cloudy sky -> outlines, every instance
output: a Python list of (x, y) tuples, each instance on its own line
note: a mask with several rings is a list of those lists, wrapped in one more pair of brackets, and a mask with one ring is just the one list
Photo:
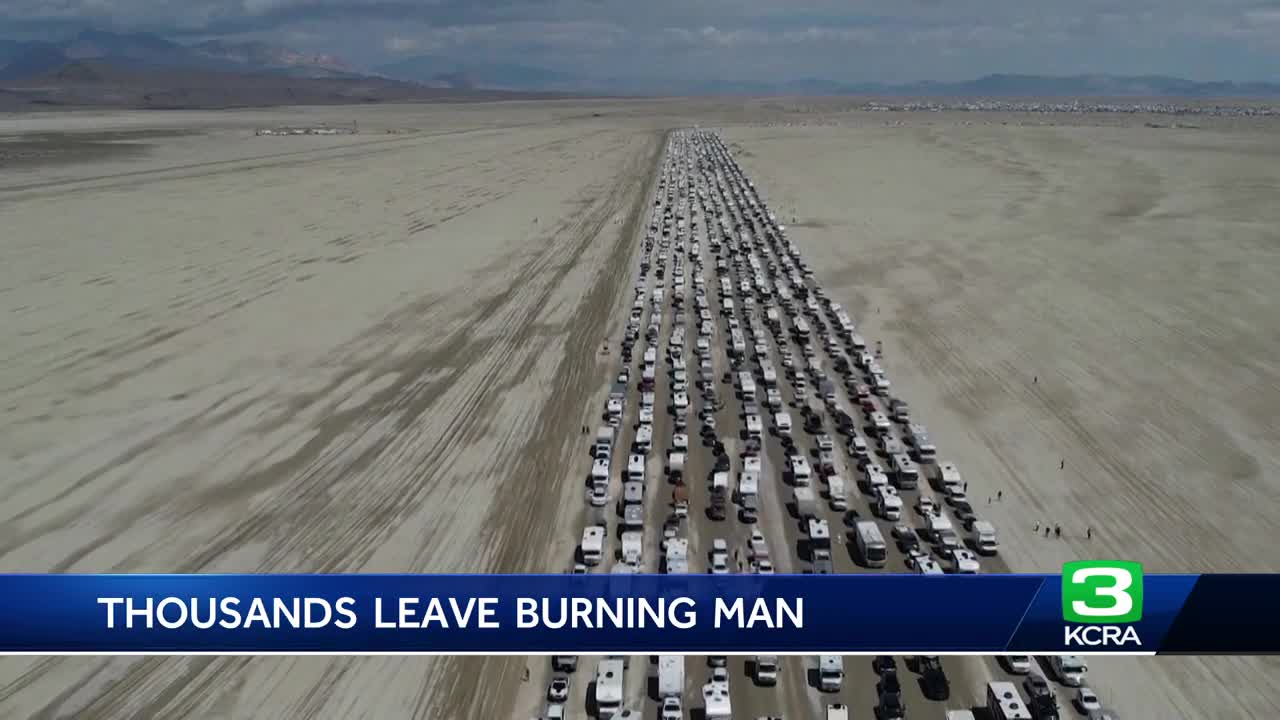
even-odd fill
[(812, 77), (842, 81), (960, 80), (996, 72), (1051, 74), (1167, 74), (1202, 80), (1280, 80), (1280, 0), (678, 0), (0, 0), (0, 36), (46, 37), (90, 26), (121, 31), (154, 31), (179, 40), (218, 37), (268, 40), (308, 51), (332, 52), (364, 67), (420, 54), (520, 63), (608, 77), (691, 77), (770, 81)]

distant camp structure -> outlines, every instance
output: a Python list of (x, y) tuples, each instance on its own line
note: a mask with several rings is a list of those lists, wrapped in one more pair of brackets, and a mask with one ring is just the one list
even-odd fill
[(353, 135), (358, 133), (358, 124), (354, 122), (350, 127), (315, 126), (311, 127), (292, 127), (260, 128), (255, 131), (255, 135), (260, 136), (322, 135)]

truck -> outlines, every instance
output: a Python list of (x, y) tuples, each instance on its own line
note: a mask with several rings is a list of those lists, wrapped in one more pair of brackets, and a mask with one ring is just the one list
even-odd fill
[(1082, 657), (1077, 655), (1059, 655), (1052, 658), (1051, 665), (1055, 675), (1062, 684), (1071, 687), (1079, 687), (1083, 685), (1087, 674), (1088, 668), (1086, 663)]
[(597, 525), (593, 525), (584, 529), (581, 544), (582, 562), (588, 566), (594, 566), (599, 564), (603, 555), (606, 527)]
[(660, 655), (658, 659), (658, 695), (660, 700), (669, 697), (678, 697), (682, 695), (684, 686), (684, 657), (680, 655)]
[(593, 456), (598, 459), (606, 459), (611, 456), (615, 438), (615, 431), (613, 427), (607, 426), (600, 426), (596, 432), (596, 436), (593, 448)]
[(988, 521), (978, 520), (972, 524), (972, 531), (974, 535), (975, 547), (978, 553), (986, 556), (997, 555), (999, 546), (996, 530), (993, 524)]
[(1005, 681), (988, 682), (987, 689), (987, 706), (994, 720), (1033, 720), (1029, 710), (1023, 701), (1014, 683)]
[(884, 568), (887, 561), (887, 546), (878, 526), (874, 521), (866, 520), (860, 520), (855, 523), (854, 530), (854, 537), (859, 558), (866, 567), (873, 568)]
[(818, 517), (818, 508), (815, 494), (812, 488), (807, 486), (793, 488), (793, 495), (792, 502), (796, 512), (796, 517), (802, 520), (814, 518)]
[(599, 720), (611, 720), (621, 709), (623, 698), (624, 661), (620, 659), (606, 659), (600, 661), (597, 666), (595, 689), (596, 715)]
[(673, 483), (679, 484), (683, 482), (687, 454), (685, 452), (673, 450), (668, 453), (666, 473), (670, 481)]
[(819, 687), (824, 692), (840, 692), (844, 676), (843, 657), (836, 655), (821, 655), (819, 659)]
[(621, 559), (624, 564), (635, 567), (639, 567), (642, 561), (643, 533), (636, 531), (628, 531), (622, 533), (621, 540)]
[(827, 478), (828, 490), (828, 494), (832, 510), (842, 512), (848, 509), (844, 479), (838, 475), (833, 475)]
[(778, 668), (778, 660), (777, 656), (769, 655), (757, 655), (754, 660), (753, 667), (753, 674), (754, 682), (760, 686), (773, 686), (777, 684)]

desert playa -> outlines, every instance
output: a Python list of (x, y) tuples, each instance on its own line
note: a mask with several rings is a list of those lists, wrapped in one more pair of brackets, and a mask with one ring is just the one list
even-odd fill
[[(964, 467), (972, 498), (1001, 530), (1004, 570), (1056, 572), (1068, 558), (1111, 557), (1142, 561), (1148, 571), (1280, 571), (1275, 495), (1280, 488), (1280, 126), (1269, 120), (1205, 122), (1194, 128), (1145, 128), (1143, 118), (861, 112), (835, 101), (553, 101), (204, 112), (0, 115), (0, 568), (4, 572), (561, 572), (577, 538), (583, 452), (618, 357), (600, 348), (621, 334), (656, 170), (670, 129), (714, 126), (827, 287), (883, 352), (896, 389), (929, 425), (941, 455)], [(192, 658), (7, 658), (0, 660), (0, 717), (522, 718), (533, 714), (544, 658)], [(1269, 658), (1092, 659), (1090, 684), (1127, 718), (1278, 717), (1280, 668)], [(260, 127), (352, 124), (359, 135), (258, 137)], [(1045, 523), (1062, 525), (1062, 539), (1043, 537)]]

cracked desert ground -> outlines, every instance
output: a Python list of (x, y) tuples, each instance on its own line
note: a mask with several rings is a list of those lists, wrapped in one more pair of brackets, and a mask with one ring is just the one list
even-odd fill
[[(177, 113), (72, 113), (0, 116), (0, 572), (561, 572), (574, 540), (564, 514), (580, 512), (581, 425), (592, 419), (615, 365), (596, 351), (622, 327), (648, 187), (669, 128), (715, 126), (832, 293), (871, 339), (882, 340), (892, 381), (973, 484), (970, 493), (1001, 529), (1004, 559), (1012, 571), (1057, 572), (1065, 559), (1108, 556), (1143, 561), (1147, 571), (1280, 571), (1280, 201), (1280, 125), (1208, 119), (1192, 128), (1145, 128), (1143, 118), (860, 113), (836, 103), (579, 101)], [(523, 717), (522, 658), (7, 658), (0, 660), (0, 717), (438, 718)], [(1280, 665), (1272, 658), (1093, 658), (1089, 683), (1127, 718), (1280, 718)], [(255, 126), (359, 120), (360, 135), (334, 137), (255, 137)], [(1064, 539), (1037, 537), (1034, 523), (1061, 523)], [(27, 153), (33, 132), (49, 153)]]

